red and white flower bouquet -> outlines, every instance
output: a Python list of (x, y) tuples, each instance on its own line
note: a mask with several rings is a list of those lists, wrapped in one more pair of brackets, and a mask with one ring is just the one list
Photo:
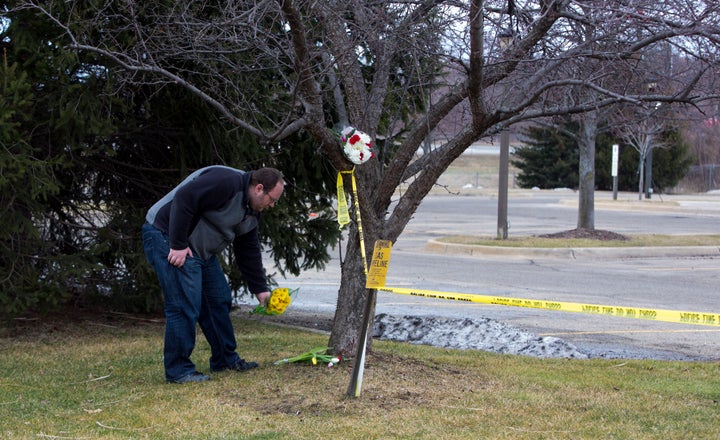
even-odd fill
[(372, 158), (375, 154), (373, 150), (373, 142), (370, 136), (352, 127), (345, 127), (342, 132), (340, 138), (343, 143), (343, 152), (348, 159), (355, 164), (363, 164)]

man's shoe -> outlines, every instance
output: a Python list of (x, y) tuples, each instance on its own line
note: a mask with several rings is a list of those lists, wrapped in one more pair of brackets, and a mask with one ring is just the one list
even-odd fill
[(258, 362), (248, 362), (242, 359), (240, 359), (233, 364), (229, 366), (218, 369), (213, 369), (212, 372), (219, 372), (227, 370), (240, 371), (240, 372), (249, 370), (258, 367)]
[(168, 380), (167, 383), (173, 383), (180, 384), (189, 383), (204, 382), (210, 380), (209, 376), (196, 371), (194, 372), (175, 380)]

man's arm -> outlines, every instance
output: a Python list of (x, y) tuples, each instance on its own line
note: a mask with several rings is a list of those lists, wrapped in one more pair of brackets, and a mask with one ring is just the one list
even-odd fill
[(233, 243), (233, 248), (237, 264), (242, 274), (248, 285), (250, 292), (256, 295), (260, 303), (264, 304), (270, 294), (267, 284), (266, 275), (262, 260), (262, 256), (258, 233), (258, 228), (254, 229), (245, 234), (237, 236)]

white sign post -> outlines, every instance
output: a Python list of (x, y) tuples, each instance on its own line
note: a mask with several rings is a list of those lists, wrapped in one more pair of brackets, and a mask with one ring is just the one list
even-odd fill
[(613, 178), (613, 200), (617, 200), (618, 182), (618, 173), (619, 151), (619, 144), (612, 144), (612, 165), (611, 174)]

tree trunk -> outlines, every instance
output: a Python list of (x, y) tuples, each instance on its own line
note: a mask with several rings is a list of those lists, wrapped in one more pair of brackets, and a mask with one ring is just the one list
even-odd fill
[[(338, 292), (337, 303), (333, 325), (328, 345), (332, 348), (334, 354), (346, 357), (353, 357), (356, 353), (363, 324), (364, 312), (369, 295), (369, 291), (365, 287), (366, 278), (361, 257), (359, 241), (356, 226), (351, 224), (350, 239), (346, 248), (346, 258), (342, 263), (340, 288)], [(366, 251), (371, 252), (372, 246), (371, 242), (366, 242)], [(371, 313), (374, 317), (375, 304), (371, 304)], [(370, 345), (371, 338), (368, 338), (368, 345)]]
[[(341, 277), (333, 326), (328, 344), (336, 355), (347, 357), (355, 356), (363, 327), (365, 309), (370, 311), (370, 323), (373, 319), (375, 310), (374, 297), (366, 287), (366, 276), (363, 258), (369, 264), (375, 240), (382, 238), (380, 234), (383, 224), (382, 217), (375, 214), (375, 210), (371, 203), (373, 191), (375, 190), (374, 182), (378, 181), (376, 164), (373, 159), (370, 163), (361, 165), (355, 170), (356, 190), (348, 191), (352, 200), (349, 210), (352, 221), (348, 226), (348, 241), (344, 260), (341, 266)], [(350, 189), (352, 180), (348, 177), (345, 181), (345, 188)], [(365, 256), (361, 251), (361, 236), (364, 243)], [(360, 219), (357, 215), (358, 204), (361, 212)], [(368, 338), (368, 350), (372, 339)], [(366, 305), (369, 299), (373, 304)]]
[(643, 199), (644, 177), (644, 171), (645, 155), (641, 153), (639, 163), (639, 172), (638, 195), (638, 200), (642, 200)]
[(597, 111), (591, 111), (586, 114), (581, 122), (581, 127), (579, 141), (579, 199), (577, 228), (595, 230), (594, 217), (594, 198), (595, 176), (595, 147), (598, 128), (597, 123), (598, 116)]

